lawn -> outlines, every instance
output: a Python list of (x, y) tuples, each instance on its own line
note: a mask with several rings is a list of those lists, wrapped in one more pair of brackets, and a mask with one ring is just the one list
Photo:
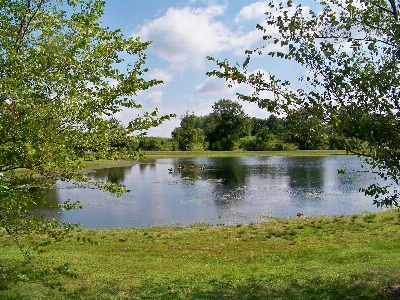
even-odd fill
[(64, 241), (48, 246), (32, 265), (24, 263), (23, 256), (4, 231), (0, 232), (0, 299), (388, 299), (383, 289), (400, 283), (400, 216), (398, 211), (393, 210), (376, 214), (369, 213), (347, 216), (319, 217), (301, 217), (282, 219), (272, 219), (263, 223), (215, 227), (202, 223), (186, 227), (172, 226), (144, 228), (105, 230), (86, 229), (72, 232)]

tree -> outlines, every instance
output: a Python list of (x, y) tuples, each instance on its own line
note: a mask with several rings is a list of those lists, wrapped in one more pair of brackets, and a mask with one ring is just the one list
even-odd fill
[[(302, 107), (325, 122), (330, 124), (343, 143), (345, 149), (362, 157), (385, 181), (383, 185), (375, 184), (363, 189), (365, 193), (375, 197), (374, 203), (379, 206), (388, 205), (399, 206), (397, 188), (399, 182), (400, 150), (400, 115), (399, 98), (400, 94), (399, 59), (400, 26), (399, 17), (400, 3), (396, 0), (351, 0), (345, 1), (326, 0), (321, 1), (320, 12), (305, 10), (301, 6), (293, 7), (292, 1), (278, 5), (270, 3), (271, 11), (266, 13), (267, 26), (256, 25), (264, 34), (265, 44), (254, 50), (246, 51), (248, 55), (241, 70), (239, 65), (231, 66), (228, 61), (219, 61), (212, 58), (220, 68), (207, 74), (227, 79), (232, 83), (246, 83), (255, 88), (252, 95), (237, 95), (240, 99), (258, 103), (260, 107), (277, 112), (287, 112), (292, 108)], [(306, 67), (309, 74), (299, 79), (304, 82), (304, 87), (295, 91), (289, 88), (289, 83), (272, 75), (267, 81), (260, 72), (253, 74), (247, 71), (254, 55), (264, 55), (264, 49), (270, 44), (280, 44), (283, 50), (266, 52), (268, 56), (293, 61)], [(274, 96), (267, 98), (262, 96), (264, 91), (271, 91)]]
[(210, 150), (233, 150), (235, 141), (236, 141), (243, 136), (249, 135), (251, 128), (251, 120), (244, 112), (242, 106), (238, 103), (228, 99), (222, 99), (213, 104), (213, 112), (210, 117), (210, 122), (207, 122), (206, 126), (206, 141), (208, 141)]
[[(112, 184), (90, 181), (81, 171), (82, 165), (78, 158), (83, 153), (91, 153), (95, 159), (106, 158), (112, 159), (125, 157), (136, 158), (135, 154), (128, 153), (124, 147), (118, 147), (130, 134), (158, 125), (173, 115), (157, 117), (157, 110), (146, 113), (124, 125), (113, 116), (125, 108), (141, 108), (131, 97), (141, 91), (163, 82), (155, 79), (147, 81), (142, 77), (148, 70), (143, 67), (146, 58), (145, 51), (150, 42), (142, 42), (137, 38), (124, 38), (120, 32), (101, 27), (98, 21), (104, 11), (104, 1), (96, 0), (12, 0), (0, 2), (0, 186), (0, 224), (22, 248), (25, 241), (34, 250), (60, 238), (74, 227), (70, 224), (63, 224), (44, 218), (37, 218), (28, 213), (34, 202), (28, 191), (31, 186), (52, 184), (58, 179), (93, 185), (118, 194), (125, 191), (123, 187)], [(41, 176), (33, 176), (31, 172), (17, 175), (16, 170), (21, 168), (33, 171)], [(80, 205), (67, 203), (63, 207), (68, 210)]]
[(252, 117), (251, 120), (251, 136), (255, 136), (256, 135), (258, 131), (262, 130), (267, 127), (268, 129), (267, 122), (268, 119), (261, 119), (256, 117)]
[(284, 119), (280, 118), (273, 114), (271, 114), (267, 119), (263, 119), (257, 118), (255, 117), (251, 118), (252, 122), (252, 126), (251, 135), (254, 136), (256, 135), (258, 131), (265, 129), (263, 128), (268, 128), (270, 132), (277, 135), (282, 133), (284, 125)]
[(202, 143), (204, 139), (204, 135), (202, 129), (196, 126), (197, 121), (198, 117), (195, 116), (193, 112), (191, 114), (188, 110), (181, 118), (180, 127), (175, 128), (171, 134), (174, 141), (177, 145), (178, 150), (186, 151), (194, 149), (195, 143)]
[(311, 115), (309, 111), (302, 108), (290, 111), (286, 117), (285, 122), (285, 127), (287, 132), (287, 136), (286, 141), (297, 144), (300, 150), (320, 150), (328, 148), (328, 139), (327, 128), (326, 124), (323, 124), (319, 118)]
[(271, 132), (277, 135), (282, 133), (284, 121), (283, 119), (279, 118), (275, 115), (274, 116), (273, 114), (268, 117), (267, 122), (266, 124)]

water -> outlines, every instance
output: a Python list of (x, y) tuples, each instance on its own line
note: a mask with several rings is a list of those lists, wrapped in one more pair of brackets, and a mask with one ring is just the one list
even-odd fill
[[(70, 184), (59, 183), (57, 188), (48, 191), (47, 203), (61, 203), (69, 199), (82, 202), (83, 210), (63, 211), (46, 210), (46, 215), (56, 213), (59, 220), (74, 223), (80, 223), (86, 228), (110, 228), (156, 226), (176, 223), (186, 225), (202, 222), (227, 225), (262, 221), (272, 217), (284, 217), (295, 216), (300, 212), (305, 215), (339, 215), (379, 210), (373, 205), (373, 199), (359, 192), (359, 188), (368, 186), (375, 180), (373, 173), (365, 172), (356, 156), (328, 156), (324, 157), (245, 157), (211, 158), (210, 157), (158, 159), (153, 162), (126, 167), (99, 169), (89, 174), (93, 179), (124, 183), (131, 192), (119, 197), (90, 188), (77, 188)], [(177, 169), (177, 164), (185, 164), (186, 168), (181, 173)], [(347, 174), (338, 174), (337, 169), (347, 169)], [(204, 171), (196, 166), (206, 166)], [(172, 174), (167, 170), (173, 168)]]

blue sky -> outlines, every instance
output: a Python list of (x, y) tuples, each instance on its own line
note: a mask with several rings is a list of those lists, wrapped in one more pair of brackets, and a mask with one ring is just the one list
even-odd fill
[[(236, 100), (236, 91), (252, 93), (248, 87), (235, 86), (229, 89), (226, 82), (220, 79), (207, 77), (206, 72), (215, 69), (216, 65), (206, 59), (207, 54), (219, 60), (227, 59), (232, 63), (244, 61), (246, 49), (253, 49), (263, 44), (262, 37), (263, 33), (256, 29), (256, 23), (265, 24), (264, 12), (268, 9), (268, 1), (258, 1), (242, 0), (228, 1), (220, 0), (107, 0), (104, 15), (101, 20), (103, 25), (115, 29), (120, 29), (126, 37), (140, 37), (142, 41), (153, 41), (147, 52), (148, 79), (153, 78), (165, 80), (164, 84), (139, 93), (135, 100), (143, 106), (143, 110), (150, 111), (157, 106), (161, 114), (177, 113), (177, 118), (149, 130), (149, 136), (170, 137), (173, 129), (179, 126), (181, 116), (188, 110), (199, 116), (211, 113), (213, 103), (224, 98)], [(281, 60), (272, 60), (264, 56), (254, 60), (249, 71), (262, 70), (265, 74), (272, 73), (283, 79), (290, 79), (296, 89), (296, 79), (304, 75), (305, 69)], [(240, 102), (247, 114), (252, 117), (267, 118), (270, 114), (251, 103)], [(116, 116), (125, 122), (138, 115), (138, 110), (125, 110)], [(293, 3), (300, 3), (304, 6), (316, 7), (314, 0), (301, 0)], [(274, 44), (270, 49), (277, 49)]]

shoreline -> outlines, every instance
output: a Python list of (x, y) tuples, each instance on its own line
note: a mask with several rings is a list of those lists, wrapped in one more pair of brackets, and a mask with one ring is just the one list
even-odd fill
[(297, 150), (293, 151), (150, 151), (144, 152), (144, 161), (134, 160), (104, 160), (84, 161), (85, 166), (83, 171), (88, 171), (101, 168), (121, 167), (144, 163), (150, 163), (159, 158), (178, 158), (209, 157), (227, 157), (250, 156), (266, 156), (270, 157), (275, 156), (325, 156), (348, 155), (352, 155), (343, 150)]

